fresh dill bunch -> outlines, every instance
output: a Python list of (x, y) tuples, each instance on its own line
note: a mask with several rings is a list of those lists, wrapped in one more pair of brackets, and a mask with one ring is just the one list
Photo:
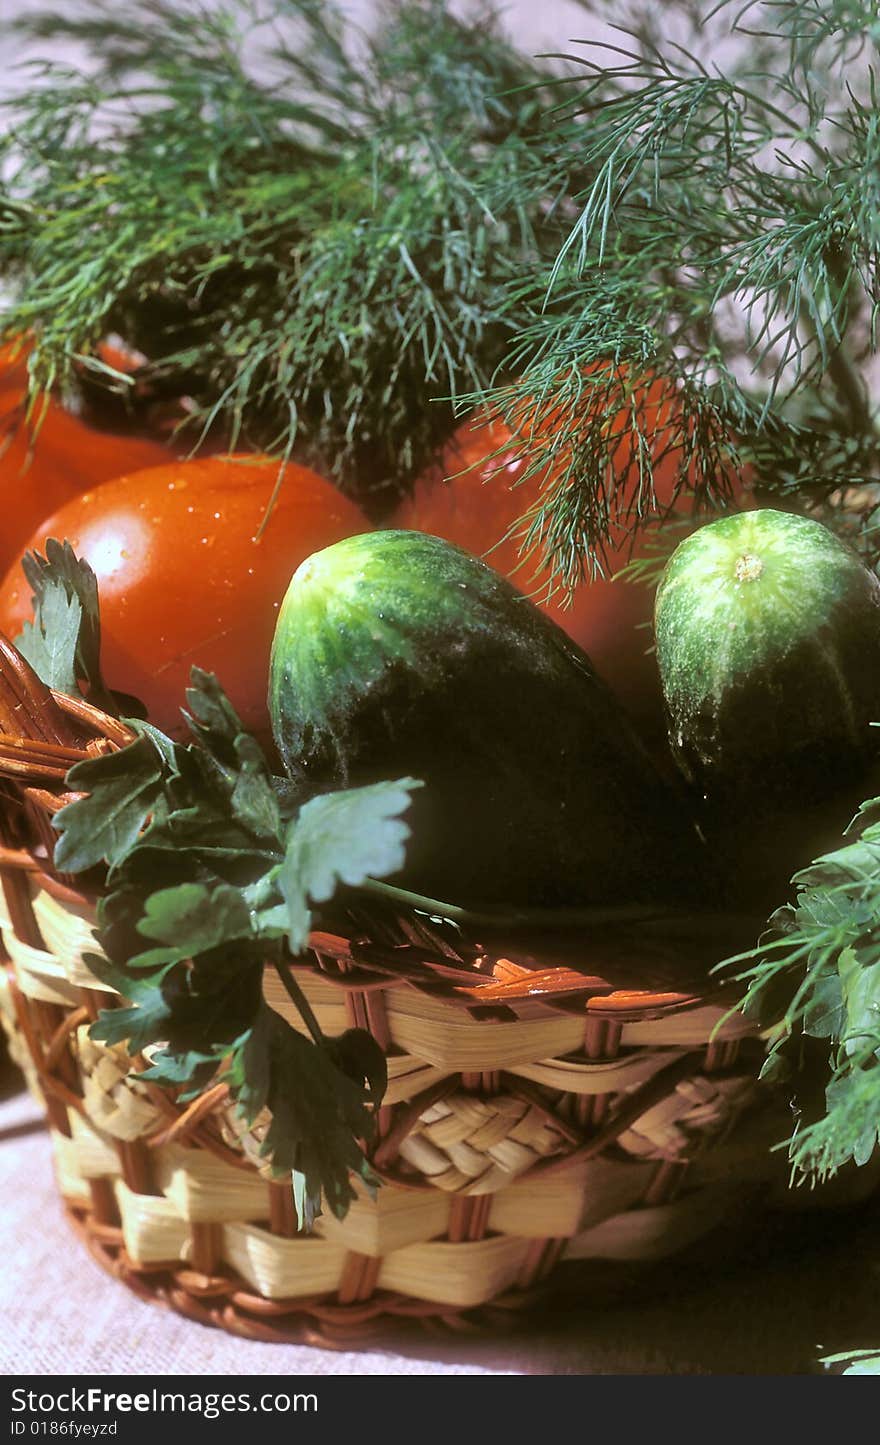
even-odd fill
[[(618, 0), (601, 8), (621, 28), (613, 43), (580, 46), (581, 72), (555, 116), (560, 134), (580, 130), (585, 181), (566, 198), (578, 213), (548, 272), (524, 278), (515, 297), (522, 320), (507, 357), (509, 372), (488, 398), (523, 435), (533, 474), (550, 465), (550, 476), (519, 528), (524, 550), (538, 549), (567, 583), (589, 571), (614, 527), (635, 533), (656, 515), (649, 413), (640, 413), (637, 385), (623, 389), (630, 412), (616, 431), (607, 427), (609, 389), (616, 375), (657, 375), (676, 388), (681, 413), (671, 442), (678, 457), (678, 488), (710, 506), (724, 501), (731, 470), (744, 472), (756, 488), (812, 510), (852, 534), (872, 561), (877, 559), (878, 407), (877, 323), (880, 227), (880, 134), (877, 99), (878, 6), (853, 0), (768, 0), (751, 4), (628, 6)], [(534, 426), (536, 397), (554, 427)], [(621, 466), (621, 441), (629, 445), (630, 464)]]
[(565, 234), (546, 186), (518, 183), (525, 157), (557, 147), (547, 116), (559, 86), (551, 71), (518, 54), (488, 17), (462, 22), (437, 3), (392, 6), (379, 29), (350, 53), (339, 13), (311, 0), (279, 0), (268, 9), (218, 6), (182, 13), (168, 0), (142, 7), (91, 6), (86, 20), (51, 15), (27, 21), (28, 34), (86, 41), (98, 64), (89, 77), (51, 67), (27, 93), (12, 100), (3, 157), (8, 178), (0, 208), (0, 268), (16, 286), (3, 331), (34, 333), (33, 386), (70, 385), (78, 357), (92, 355), (101, 335), (115, 331), (150, 359), (139, 378), (155, 390), (189, 395), (193, 441), (219, 421), (232, 447), (242, 444), (309, 460), (377, 510), (388, 507), (450, 429), (457, 393), (481, 388), (500, 364), (516, 321), (509, 304), (510, 283), (554, 253)]
[(31, 37), (69, 37), (86, 45), (95, 61), (86, 74), (52, 66), (9, 104), (0, 205), (0, 272), (14, 287), (3, 330), (33, 333), (32, 386), (71, 385), (85, 356), (93, 383), (125, 387), (93, 358), (99, 337), (114, 330), (149, 358), (139, 378), (153, 393), (189, 396), (191, 445), (217, 425), (229, 442), (302, 457), (383, 516), (464, 411), (484, 404), (506, 416), (541, 487), (518, 528), (523, 553), (539, 553), (563, 587), (601, 566), (606, 543), (658, 520), (651, 411), (641, 382), (660, 377), (675, 407), (664, 450), (677, 458), (677, 489), (708, 509), (725, 504), (734, 473), (850, 532), (872, 560), (878, 556), (876, 338), (880, 176), (876, 91), (877, 8), (866, 0), (758, 0), (752, 4), (646, 6), (621, 0), (583, 7), (616, 23), (613, 44), (571, 44), (569, 55), (532, 59), (506, 39), (490, 13), (461, 21), (439, 0), (387, 6), (376, 32), (353, 38), (333, 6), (298, 0), (180, 9), (169, 0), (121, 9), (105, 0), (81, 18), (51, 14), (16, 22)]
[[(880, 798), (864, 803), (838, 847), (795, 875), (796, 902), (779, 910), (754, 949), (720, 966), (744, 987), (744, 1008), (766, 1026), (770, 1042), (762, 1077), (791, 1081), (795, 1090), (812, 1091), (824, 1074), (824, 1096), (803, 1110), (788, 1147), (795, 1174), (824, 1180), (848, 1163), (867, 1164), (880, 1140)], [(815, 1066), (817, 1048), (822, 1065)]]

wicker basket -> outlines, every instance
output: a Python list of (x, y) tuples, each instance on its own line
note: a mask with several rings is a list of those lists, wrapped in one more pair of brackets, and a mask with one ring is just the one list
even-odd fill
[[(52, 871), (52, 815), (65, 797), (63, 775), (75, 759), (125, 744), (126, 727), (83, 704), (48, 691), (7, 643), (0, 648), (0, 861), (6, 910), (0, 921), (6, 961), (0, 1003), (13, 1051), (49, 1118), (60, 1190), (71, 1219), (107, 1268), (142, 1295), (162, 1299), (184, 1314), (252, 1337), (347, 1342), (387, 1315), (457, 1323), (526, 1304), (541, 1284), (573, 1260), (647, 1260), (673, 1253), (736, 1211), (770, 1167), (769, 1139), (785, 1133), (780, 1115), (764, 1129), (764, 1091), (755, 1083), (762, 1049), (749, 1024), (711, 991), (623, 988), (557, 964), (544, 969), (475, 951), (465, 958), (441, 935), (406, 920), (344, 935), (312, 935), (312, 962), (296, 964), (300, 984), (328, 1035), (354, 1025), (368, 1028), (388, 1055), (389, 1083), (372, 1160), (383, 1182), (376, 1199), (360, 1197), (343, 1223), (323, 1215), (311, 1237), (298, 1234), (289, 1189), (267, 1177), (259, 1152), (261, 1121), (245, 1132), (221, 1085), (184, 1107), (139, 1077), (144, 1061), (89, 1039), (89, 1023), (117, 998), (89, 972), (94, 902)], [(266, 1001), (284, 1014), (288, 998), (266, 970)]]

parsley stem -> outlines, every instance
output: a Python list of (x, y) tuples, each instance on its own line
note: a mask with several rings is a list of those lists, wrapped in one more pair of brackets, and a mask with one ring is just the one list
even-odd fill
[(501, 906), (470, 909), (431, 898), (373, 879), (367, 879), (357, 890), (397, 905), (452, 922), (472, 926), (525, 926), (559, 928), (601, 924), (612, 922), (643, 921), (667, 916), (669, 911), (655, 906), (634, 904), (611, 908), (542, 908), (518, 909)]
[(325, 1038), (317, 1019), (308, 1001), (293, 975), (290, 965), (286, 959), (276, 959), (272, 962), (288, 995), (301, 1016), (314, 1042), (319, 1045), (325, 1044)]

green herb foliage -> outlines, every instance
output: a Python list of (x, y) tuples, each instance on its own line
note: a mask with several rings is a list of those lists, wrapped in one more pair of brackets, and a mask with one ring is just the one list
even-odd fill
[(880, 1354), (873, 1350), (866, 1349), (862, 1350), (850, 1350), (840, 1354), (823, 1357), (821, 1363), (833, 1373), (847, 1375), (861, 1376), (866, 1375), (880, 1375)]
[(768, 932), (752, 952), (721, 965), (746, 986), (745, 1006), (769, 1028), (771, 1039), (763, 1077), (799, 1083), (808, 1096), (815, 1078), (814, 1066), (803, 1067), (809, 1040), (820, 1040), (826, 1045), (828, 1070), (822, 1110), (806, 1109), (789, 1145), (794, 1170), (824, 1179), (851, 1160), (864, 1165), (873, 1154), (880, 1137), (880, 798), (864, 804), (838, 849), (823, 856), (794, 877), (798, 900), (774, 914)]
[[(616, 46), (583, 47), (583, 76), (555, 117), (561, 130), (579, 126), (588, 183), (570, 191), (578, 215), (547, 277), (524, 282), (518, 294), (529, 310), (508, 356), (519, 382), (496, 389), (495, 400), (514, 419), (524, 391), (539, 398), (553, 418), (553, 437), (535, 449), (534, 466), (557, 459), (553, 480), (525, 518), (525, 544), (548, 552), (562, 576), (578, 575), (587, 543), (601, 541), (615, 520), (633, 531), (657, 509), (653, 487), (651, 414), (625, 384), (622, 422), (604, 436), (594, 413), (606, 421), (615, 364), (637, 379), (649, 369), (675, 388), (680, 415), (665, 443), (677, 454), (679, 488), (707, 502), (722, 500), (729, 471), (746, 466), (760, 489), (835, 509), (845, 500), (840, 491), (878, 478), (876, 407), (870, 403), (866, 367), (874, 353), (878, 266), (877, 191), (880, 157), (874, 93), (875, 4), (777, 3), (744, 6), (605, 6), (625, 26)], [(863, 497), (865, 538), (874, 555), (872, 496)], [(628, 470), (615, 450), (630, 432)]]
[[(412, 789), (419, 785), (407, 778), (396, 787), (383, 783), (322, 795), (306, 802), (300, 811), (295, 829), (291, 833), (278, 883), (288, 908), (288, 939), (293, 953), (299, 953), (306, 945), (309, 923), (307, 900), (319, 903), (332, 899), (339, 884), (358, 885), (369, 877), (390, 875), (402, 868), (408, 829), (399, 816), (407, 807)], [(345, 832), (346, 846), (343, 852), (336, 841), (341, 830)]]
[[(145, 1077), (180, 1090), (185, 1100), (216, 1081), (226, 1083), (247, 1125), (267, 1109), (271, 1118), (261, 1146), (279, 1176), (292, 1175), (301, 1225), (310, 1226), (324, 1198), (335, 1214), (343, 1215), (353, 1197), (352, 1174), (372, 1183), (362, 1144), (372, 1137), (374, 1109), (385, 1091), (385, 1058), (370, 1035), (354, 1029), (335, 1039), (325, 1038), (292, 972), (286, 940), (296, 955), (306, 950), (314, 904), (331, 901), (340, 882), (352, 886), (400, 866), (408, 829), (401, 820), (415, 783), (409, 779), (296, 802), (275, 781), (255, 740), (245, 733), (214, 677), (195, 668), (188, 701), (194, 744), (176, 744), (147, 724), (134, 723), (140, 735), (129, 747), (73, 766), (68, 785), (86, 794), (57, 813), (56, 865), (71, 872), (107, 864), (107, 887), (99, 905), (97, 934), (104, 953), (88, 956), (89, 967), (129, 1002), (103, 1014), (92, 1028), (93, 1037), (153, 1055)], [(276, 968), (303, 1021), (304, 1033), (294, 1030), (262, 1001), (262, 976), (267, 964)]]
[(100, 665), (100, 626), (97, 583), (94, 572), (85, 560), (77, 558), (69, 542), (47, 541), (45, 558), (36, 552), (27, 552), (22, 563), (25, 576), (33, 591), (34, 621), (25, 623), (16, 641), (18, 648), (47, 686), (78, 696), (82, 682), (92, 703), (113, 714), (119, 712), (115, 701), (104, 685)]
[(617, 25), (603, 44), (568, 42), (568, 55), (537, 60), (521, 53), (489, 14), (462, 21), (438, 0), (386, 6), (374, 34), (352, 35), (334, 7), (309, 0), (180, 8), (166, 0), (124, 8), (94, 0), (87, 10), (18, 20), (20, 31), (85, 42), (94, 60), (88, 72), (55, 67), (12, 105), (0, 197), (0, 269), (15, 286), (5, 331), (34, 330), (33, 386), (71, 384), (78, 367), (109, 388), (134, 390), (94, 356), (99, 337), (115, 329), (150, 358), (138, 381), (192, 397), (195, 432), (221, 420), (231, 440), (300, 455), (327, 470), (381, 516), (452, 425), (454, 411), (488, 399), (516, 426), (532, 472), (553, 467), (518, 529), (523, 549), (543, 552), (563, 583), (601, 566), (611, 532), (633, 534), (666, 510), (654, 490), (653, 417), (638, 383), (650, 372), (677, 402), (664, 447), (679, 490), (717, 507), (742, 466), (765, 490), (819, 507), (876, 553), (877, 423), (869, 382), (876, 338), (880, 141), (876, 100), (876, 5), (868, 0), (758, 0), (752, 4), (584, 5)]

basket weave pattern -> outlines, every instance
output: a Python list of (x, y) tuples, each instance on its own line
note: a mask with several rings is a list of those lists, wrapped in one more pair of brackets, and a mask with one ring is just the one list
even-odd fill
[[(726, 1156), (733, 1125), (755, 1111), (758, 1092), (750, 1026), (721, 1001), (667, 992), (623, 992), (560, 968), (539, 979), (506, 959), (482, 959), (475, 973), (445, 945), (403, 923), (396, 937), (313, 935), (311, 961), (296, 964), (299, 981), (325, 1033), (368, 1027), (388, 1056), (389, 1082), (371, 1162), (382, 1183), (374, 1199), (363, 1191), (343, 1222), (322, 1215), (311, 1237), (298, 1234), (289, 1184), (274, 1179), (260, 1151), (266, 1119), (245, 1127), (221, 1083), (184, 1106), (138, 1076), (146, 1061), (89, 1039), (89, 1024), (118, 998), (89, 972), (82, 954), (94, 951), (94, 903), (51, 870), (52, 814), (65, 798), (63, 777), (75, 757), (126, 742), (126, 729), (88, 707), (48, 692), (7, 644), (0, 684), (0, 859), (5, 907), (0, 923), (6, 963), (0, 1006), (29, 1083), (44, 1101), (54, 1147), (59, 1187), (71, 1217), (106, 1267), (142, 1294), (164, 1300), (191, 1317), (261, 1339), (316, 1337), (336, 1344), (358, 1336), (385, 1314), (460, 1323), (476, 1310), (520, 1306), (563, 1260), (654, 1258), (690, 1241), (734, 1208), (746, 1183)], [(266, 970), (266, 1002), (302, 1028), (274, 974)], [(14, 733), (4, 687), (16, 698)]]

